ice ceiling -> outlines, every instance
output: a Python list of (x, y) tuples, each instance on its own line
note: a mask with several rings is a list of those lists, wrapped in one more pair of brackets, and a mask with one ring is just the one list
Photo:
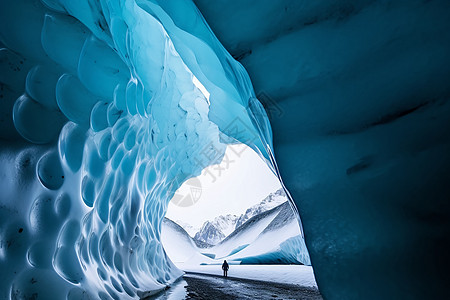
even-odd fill
[[(205, 166), (220, 162), (228, 143), (242, 142), (250, 145), (268, 159), (272, 134), (264, 110), (255, 98), (249, 78), (243, 67), (230, 56), (215, 38), (192, 2), (186, 1), (160, 2), (127, 0), (123, 1), (31, 1), (1, 2), (1, 40), (5, 48), (1, 50), (2, 86), (2, 189), (1, 244), (2, 277), (0, 281), (2, 298), (78, 299), (83, 295), (104, 299), (122, 299), (139, 297), (163, 287), (180, 276), (181, 272), (168, 259), (160, 243), (160, 228), (169, 200), (185, 179), (198, 175)], [(210, 94), (208, 100), (194, 83), (194, 79), (200, 81)]]
[[(445, 277), (450, 267), (449, 181), (450, 163), (450, 4), (445, 0), (423, 1), (271, 1), (231, 0), (227, 1), (185, 0), (71, 0), (0, 0), (0, 145), (0, 299), (79, 299), (85, 298), (116, 299), (137, 298), (174, 280), (181, 274), (167, 258), (160, 243), (160, 226), (168, 201), (183, 181), (199, 174), (202, 168), (220, 160), (228, 143), (243, 142), (254, 148), (277, 173), (273, 155), (274, 150), (279, 169), (301, 212), (306, 240), (319, 287), (325, 299), (420, 299), (448, 295)], [(263, 107), (256, 98), (253, 88), (280, 114), (271, 117), (272, 130)], [(210, 93), (209, 101), (192, 82), (197, 79)], [(208, 23), (226, 48), (217, 40)]]

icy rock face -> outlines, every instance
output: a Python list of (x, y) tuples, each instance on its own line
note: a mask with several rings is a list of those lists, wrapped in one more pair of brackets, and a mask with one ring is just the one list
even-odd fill
[(450, 3), (444, 0), (420, 1), (347, 0), (343, 1), (282, 1), (220, 0), (216, 1), (194, 0), (221, 43), (247, 68), (257, 94), (270, 114), (276, 157), (281, 174), (299, 209), (306, 241), (319, 288), (325, 299), (401, 299), (448, 298), (447, 275), (450, 268), (450, 184), (450, 55)]
[[(270, 219), (271, 211), (275, 212), (275, 217), (264, 227), (259, 229), (261, 230), (257, 237), (247, 245), (243, 250), (236, 253), (226, 259), (241, 261), (244, 264), (296, 264), (301, 263), (307, 265), (311, 265), (310, 259), (306, 247), (304, 240), (300, 232), (297, 217), (292, 210), (291, 203), (285, 202), (268, 212)], [(258, 221), (259, 217), (257, 216), (249, 220), (250, 226), (243, 225), (244, 229), (237, 229), (238, 234), (233, 239), (239, 240), (238, 235), (242, 235), (252, 227), (259, 227)]]
[(262, 213), (275, 207), (279, 205), (288, 200), (284, 191), (281, 187), (280, 189), (275, 192), (270, 194), (264, 199), (259, 203), (247, 209), (245, 213), (240, 216), (236, 222), (235, 229), (236, 229), (243, 224), (252, 217)]
[[(167, 205), (175, 191), (186, 179), (198, 175), (205, 166), (220, 162), (228, 143), (240, 142), (248, 144), (268, 159), (271, 135), (267, 117), (256, 99), (246, 72), (220, 45), (191, 1), (163, 1), (117, 0), (113, 1), (29, 0), (8, 1), (2, 0), (0, 4), (1, 131), (0, 172), (1, 201), (0, 214), (0, 299), (81, 299), (85, 297), (108, 299), (136, 298), (163, 287), (182, 274), (167, 257), (160, 243), (161, 225)], [(210, 93), (209, 99), (193, 83), (194, 75)]]
[[(284, 202), (289, 201), (282, 187), (274, 193), (271, 193), (259, 203), (247, 209), (244, 213), (239, 216), (229, 214), (225, 215), (221, 215), (211, 220), (206, 221), (199, 230), (195, 233), (194, 238), (196, 240), (211, 245), (216, 245), (224, 239), (240, 226), (253, 217), (278, 206)], [(183, 227), (187, 231), (185, 227)]]
[(232, 233), (235, 227), (236, 223), (238, 219), (238, 216), (229, 214), (225, 215), (221, 215), (217, 217), (210, 221), (206, 221), (195, 235), (194, 238), (199, 241), (212, 245), (215, 245), (221, 241), (227, 236)]

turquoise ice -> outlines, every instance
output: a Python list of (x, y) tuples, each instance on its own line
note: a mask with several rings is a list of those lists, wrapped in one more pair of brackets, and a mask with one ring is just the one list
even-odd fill
[[(2, 261), (1, 298), (31, 297), (36, 293), (40, 298), (77, 299), (84, 293), (103, 299), (120, 299), (135, 298), (162, 288), (182, 275), (167, 257), (160, 242), (161, 223), (170, 199), (184, 181), (201, 173), (202, 169), (221, 160), (228, 143), (246, 143), (261, 155), (274, 170), (270, 126), (264, 110), (256, 98), (246, 71), (219, 43), (191, 1), (44, 1), (26, 0), (12, 2), (1, 1), (1, 43), (2, 93), (10, 105), (3, 108), (2, 114), (13, 113), (2, 128), (2, 138), (11, 140), (1, 153), (1, 165), (13, 173), (11, 180), (19, 178), (19, 182), (2, 182), (1, 187), (9, 191), (2, 198), (1, 223), (2, 241), (10, 244), (1, 247), (0, 257)], [(193, 82), (198, 80), (210, 94), (204, 94)]]
[[(220, 161), (228, 143), (245, 143), (258, 153), (274, 173), (282, 177), (300, 213), (305, 240), (320, 291), (325, 299), (403, 299), (448, 298), (450, 191), (450, 5), (448, 0), (344, 0), (340, 1), (264, 0), (0, 0), (0, 298), (81, 299), (87, 294), (100, 299), (138, 298), (142, 293), (162, 288), (181, 274), (165, 255), (160, 242), (160, 225), (171, 196), (186, 179), (198, 175), (203, 167)], [(283, 250), (290, 251), (300, 241), (292, 240), (283, 245)], [(260, 101), (267, 105), (270, 121)]]

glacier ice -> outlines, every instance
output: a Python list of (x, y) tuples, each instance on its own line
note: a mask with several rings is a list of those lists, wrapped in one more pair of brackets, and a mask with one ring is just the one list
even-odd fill
[[(220, 162), (229, 143), (246, 143), (270, 163), (268, 149), (271, 139), (265, 113), (250, 117), (251, 107), (257, 105), (250, 80), (244, 68), (232, 58), (216, 39), (191, 1), (158, 1), (124, 0), (104, 1), (36, 0), (2, 1), (0, 5), (1, 76), (2, 120), (0, 157), (1, 170), (0, 247), (0, 299), (79, 299), (86, 297), (105, 299), (133, 299), (152, 293), (178, 278), (182, 274), (168, 258), (161, 244), (161, 224), (169, 201), (183, 182), (199, 174), (204, 167)], [(195, 82), (200, 82), (210, 94), (208, 98)], [(259, 136), (260, 123), (266, 136)]]
[(450, 178), (450, 34), (450, 3), (444, 0), (420, 1), (347, 0), (339, 1), (258, 1), (258, 6), (249, 0), (194, 0), (210, 26), (225, 47), (248, 71), (256, 93), (269, 113), (277, 164), (283, 179), (298, 206), (304, 228), (305, 238), (320, 291), (325, 299), (400, 299), (449, 298), (447, 276), (450, 265), (450, 191), (448, 183)]
[[(99, 299), (136, 298), (144, 292), (160, 288), (181, 274), (167, 258), (160, 244), (160, 226), (169, 197), (183, 181), (199, 173), (202, 167), (220, 160), (227, 143), (244, 142), (260, 153), (281, 176), (300, 209), (306, 241), (320, 291), (326, 299), (439, 298), (448, 294), (446, 276), (450, 267), (449, 252), (450, 105), (449, 6), (448, 0), (365, 1), (284, 1), (214, 0), (170, 0), (79, 0), (0, 0), (0, 190), (0, 298), (82, 299), (88, 293)], [(193, 83), (195, 77), (210, 93), (209, 101)], [(256, 97), (263, 100), (267, 112), (275, 112), (270, 122)], [(216, 34), (233, 58), (216, 39)], [(279, 170), (274, 164), (274, 150)]]

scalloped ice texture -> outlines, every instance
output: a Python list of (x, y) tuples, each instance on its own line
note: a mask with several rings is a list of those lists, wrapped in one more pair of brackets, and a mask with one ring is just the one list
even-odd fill
[[(0, 155), (1, 172), (0, 245), (0, 298), (79, 299), (88, 296), (103, 299), (133, 299), (162, 288), (182, 274), (168, 259), (160, 242), (160, 226), (171, 197), (184, 181), (199, 174), (204, 167), (219, 162), (223, 156), (227, 143), (241, 142), (250, 145), (275, 170), (271, 156), (271, 132), (267, 117), (256, 99), (247, 73), (224, 49), (216, 39), (191, 1), (156, 1), (114, 0), (110, 1), (32, 0), (1, 1), (0, 6), (0, 46), (5, 48), (0, 50), (2, 116), (6, 125), (2, 127)], [(210, 94), (210, 100), (192, 83), (195, 75)]]

